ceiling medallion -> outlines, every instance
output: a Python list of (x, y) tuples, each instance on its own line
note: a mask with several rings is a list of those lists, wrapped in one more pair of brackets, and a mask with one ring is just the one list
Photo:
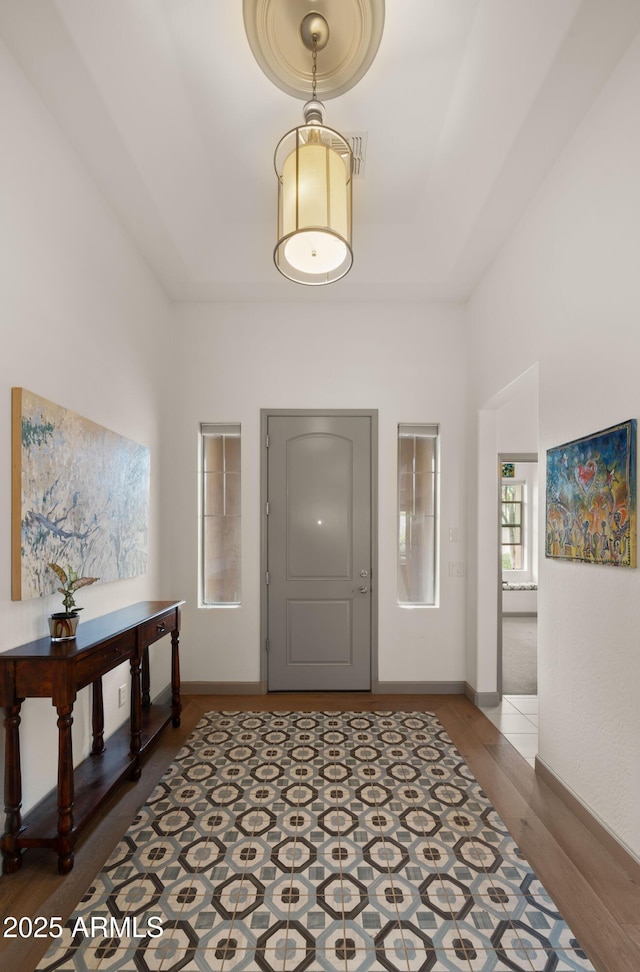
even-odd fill
[(301, 24), (306, 21), (310, 35), (315, 32), (312, 24), (330, 23), (330, 33), (318, 38), (317, 49), (323, 51), (322, 62), (318, 64), (316, 84), (318, 97), (328, 99), (339, 96), (354, 86), (364, 75), (373, 61), (379, 47), (384, 24), (384, 0), (243, 0), (243, 12), (245, 29), (253, 54), (264, 73), (276, 86), (290, 95), (307, 100), (312, 80), (309, 59), (309, 45), (301, 33)]

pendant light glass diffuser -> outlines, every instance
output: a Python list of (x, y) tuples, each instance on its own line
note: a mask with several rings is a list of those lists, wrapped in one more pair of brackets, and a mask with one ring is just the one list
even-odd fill
[(352, 264), (352, 153), (349, 143), (338, 133), (316, 122), (292, 130), (281, 139), (275, 152), (275, 166), (278, 177), (278, 240), (274, 253), (275, 265), (287, 278), (303, 284), (320, 285), (338, 280), (348, 272)]

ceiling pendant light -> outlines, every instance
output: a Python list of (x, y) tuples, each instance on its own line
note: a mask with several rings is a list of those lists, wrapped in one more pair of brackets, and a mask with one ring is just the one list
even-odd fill
[(316, 96), (317, 52), (325, 47), (329, 38), (329, 27), (324, 17), (315, 12), (306, 15), (302, 21), (300, 32), (303, 42), (312, 55), (312, 96), (303, 109), (305, 124), (287, 133), (277, 145), (274, 160), (278, 181), (278, 238), (274, 253), (275, 266), (287, 278), (304, 285), (322, 285), (341, 279), (350, 269), (353, 261), (352, 248), (352, 154), (350, 145), (342, 135), (324, 125), (325, 108)]

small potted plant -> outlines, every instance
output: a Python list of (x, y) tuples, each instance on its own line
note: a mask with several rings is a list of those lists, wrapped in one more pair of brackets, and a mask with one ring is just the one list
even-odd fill
[(69, 566), (66, 571), (57, 564), (49, 563), (49, 568), (56, 574), (62, 585), (56, 590), (63, 595), (64, 611), (52, 614), (49, 619), (50, 634), (53, 641), (72, 640), (76, 635), (76, 630), (79, 618), (78, 613), (83, 608), (76, 606), (74, 594), (81, 588), (89, 585), (100, 579), (96, 577), (79, 577), (76, 571)]

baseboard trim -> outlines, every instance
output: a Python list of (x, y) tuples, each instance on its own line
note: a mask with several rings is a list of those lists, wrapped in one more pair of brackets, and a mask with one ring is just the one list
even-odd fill
[[(381, 682), (373, 680), (371, 690), (372, 694), (465, 694), (465, 682)], [(186, 695), (260, 695), (267, 694), (267, 686), (260, 682), (220, 682), (189, 681), (181, 683), (181, 692)]]
[(540, 757), (535, 756), (535, 771), (538, 776), (563, 802), (586, 828), (621, 866), (625, 869), (630, 878), (640, 884), (640, 860), (627, 845), (616, 836), (581, 800), (567, 785), (562, 782)]
[(430, 682), (396, 681), (389, 682), (373, 680), (371, 690), (372, 694), (429, 694), (463, 694), (465, 683), (461, 682), (436, 681)]
[(478, 692), (466, 682), (464, 684), (464, 694), (477, 708), (498, 706), (500, 700), (498, 692)]
[(182, 682), (181, 687), (181, 692), (186, 695), (261, 695), (266, 694), (266, 687), (260, 682), (250, 682), (246, 681), (238, 682), (214, 682), (194, 681), (192, 682)]

